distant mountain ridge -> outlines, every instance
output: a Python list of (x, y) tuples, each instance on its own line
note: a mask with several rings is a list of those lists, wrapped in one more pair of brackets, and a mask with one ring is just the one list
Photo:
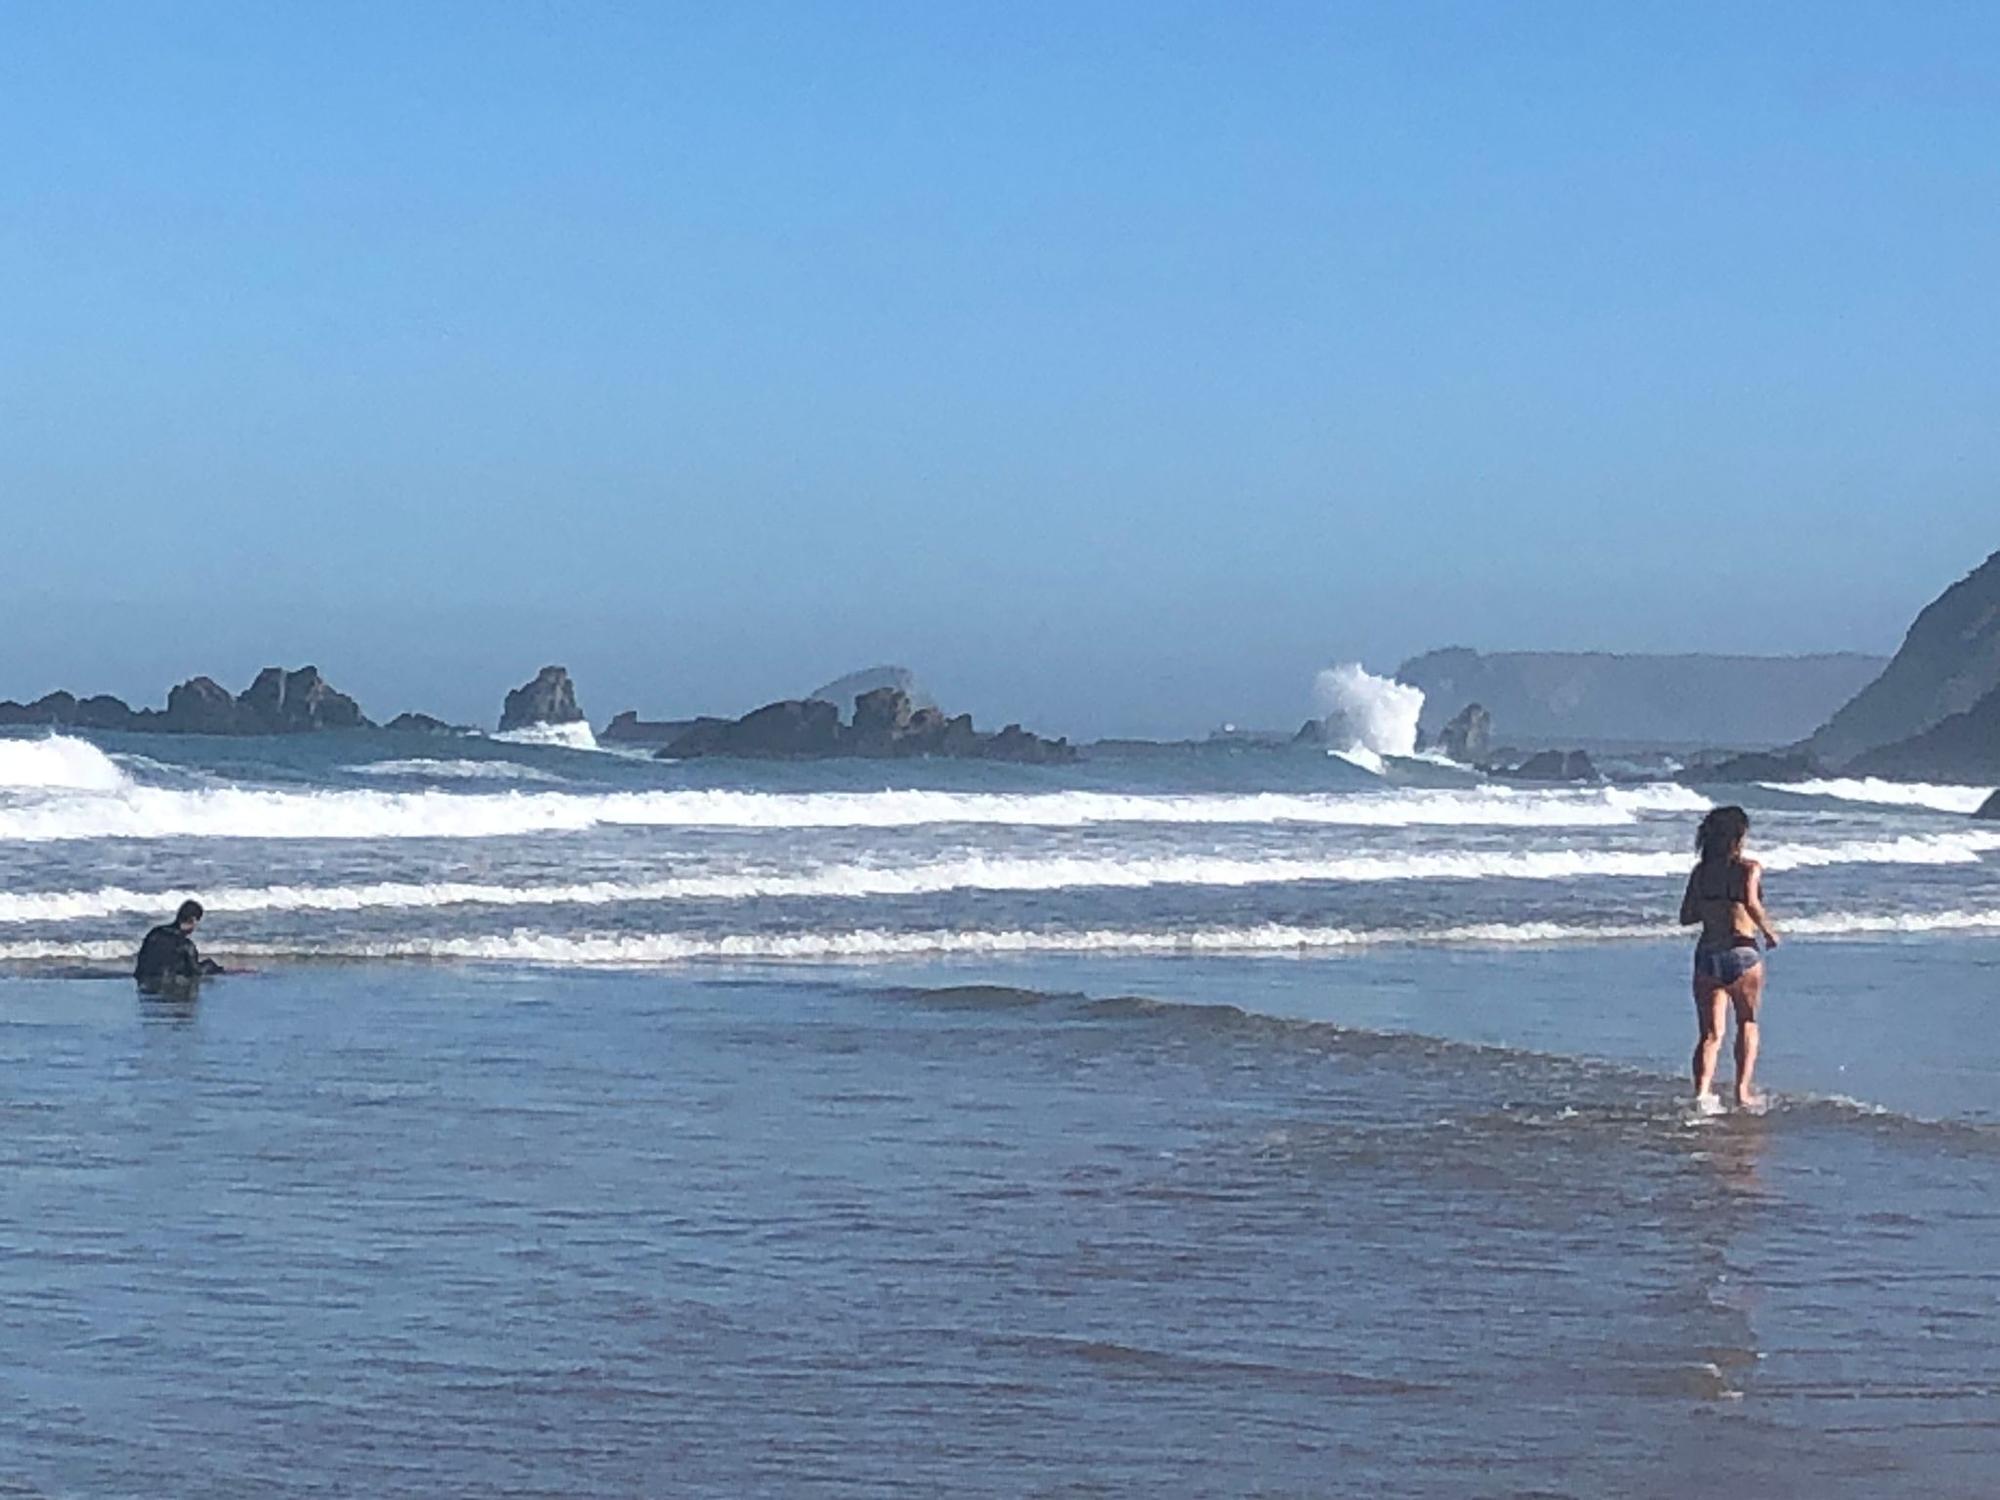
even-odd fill
[(1430, 738), (1469, 704), (1478, 703), (1490, 713), (1494, 740), (1627, 741), (1672, 746), (1774, 746), (1797, 742), (1884, 670), (1885, 658), (1858, 653), (1775, 656), (1724, 654), (1649, 655), (1590, 652), (1483, 652), (1455, 646), (1425, 653), (1401, 664), (1395, 677), (1425, 691), (1419, 731)]

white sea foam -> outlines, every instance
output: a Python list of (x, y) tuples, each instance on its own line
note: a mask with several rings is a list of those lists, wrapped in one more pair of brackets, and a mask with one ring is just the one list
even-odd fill
[[(1357, 928), (1276, 924), (1175, 929), (859, 929), (781, 933), (551, 933), (522, 928), (499, 934), (383, 940), (246, 943), (212, 948), (225, 959), (445, 959), (575, 966), (635, 967), (709, 960), (871, 961), (913, 958), (1047, 954), (1260, 955), (1306, 954), (1381, 946), (1542, 946), (1671, 939), (1676, 930), (1664, 922), (1580, 925), (1541, 921), (1420, 928)], [(2000, 910), (1960, 910), (1918, 914), (1836, 912), (1793, 918), (1787, 925), (1793, 934), (1838, 937), (1910, 934), (2000, 935)], [(131, 943), (113, 940), (74, 942), (37, 940), (0, 944), (0, 962), (122, 961), (130, 958)]]
[(1422, 689), (1371, 673), (1352, 661), (1319, 672), (1313, 694), (1326, 722), (1328, 743), (1337, 749), (1368, 752), (1377, 757), (1393, 756), (1408, 757), (1415, 753), (1419, 719), (1424, 699)]
[(387, 760), (353, 765), (343, 768), (350, 773), (379, 778), (420, 777), (442, 780), (561, 782), (564, 778), (543, 769), (504, 760), (440, 759), (418, 757)]
[(1894, 781), (1871, 777), (1867, 778), (1826, 778), (1791, 783), (1765, 782), (1758, 785), (1774, 791), (1886, 806), (1917, 807), (1955, 813), (1969, 814), (1977, 810), (1993, 792), (1993, 788)]
[[(1262, 885), (1415, 881), (1635, 879), (1669, 880), (1687, 870), (1687, 857), (1677, 852), (1560, 849), (1367, 855), (1317, 859), (1190, 856), (1119, 858), (1064, 856), (968, 857), (911, 865), (842, 864), (795, 871), (724, 871), (651, 880), (513, 884), (455, 881), (229, 887), (204, 890), (200, 897), (211, 910), (240, 912), (417, 909), (470, 905), (509, 907), (596, 906), (683, 901), (897, 898), (965, 891), (1038, 892), (1171, 886), (1242, 888)], [(2000, 834), (1968, 833), (1829, 845), (1775, 846), (1765, 853), (1767, 867), (1778, 870), (1848, 864), (1967, 864), (2000, 847)], [(188, 891), (108, 887), (78, 891), (0, 892), (0, 924), (70, 921), (171, 909)]]
[(589, 751), (600, 748), (587, 722), (577, 721), (563, 724), (539, 723), (494, 733), (490, 738), (500, 742), (530, 746), (549, 746)]
[(704, 790), (604, 793), (261, 789), (237, 786), (182, 790), (125, 783), (113, 793), (64, 795), (0, 807), (0, 841), (189, 837), (335, 840), (476, 838), (580, 831), (601, 826), (740, 828), (879, 828), (953, 824), (1071, 827), (1116, 823), (1165, 824), (1560, 827), (1614, 826), (1632, 823), (1644, 812), (1705, 807), (1705, 801), (1678, 787), (1525, 792), (1506, 788), (1402, 789), (1352, 793), (1279, 793), (1152, 795), (1076, 791), (1018, 794), (901, 790), (835, 793), (780, 793)]
[(99, 792), (115, 791), (129, 784), (130, 779), (110, 757), (89, 742), (68, 736), (52, 735), (32, 739), (0, 738), (0, 790), (75, 790)]
[(1387, 763), (1383, 756), (1364, 746), (1356, 745), (1344, 750), (1334, 750), (1332, 754), (1357, 768), (1378, 776), (1386, 775)]

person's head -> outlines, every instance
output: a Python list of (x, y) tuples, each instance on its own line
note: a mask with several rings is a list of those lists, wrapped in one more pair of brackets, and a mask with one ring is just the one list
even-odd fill
[(189, 898), (181, 904), (176, 914), (175, 923), (183, 932), (192, 932), (204, 915), (204, 909), (198, 901)]
[(1696, 846), (1703, 862), (1730, 860), (1740, 853), (1750, 826), (1748, 815), (1742, 807), (1735, 805), (1713, 807), (1701, 820), (1696, 835)]

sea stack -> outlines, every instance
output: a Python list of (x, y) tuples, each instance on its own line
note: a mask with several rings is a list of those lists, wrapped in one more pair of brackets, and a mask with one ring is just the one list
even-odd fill
[(1466, 705), (1440, 732), (1437, 746), (1447, 757), (1462, 764), (1475, 764), (1486, 755), (1491, 747), (1491, 715), (1481, 704), (1474, 702)]
[(559, 725), (583, 722), (584, 715), (578, 704), (573, 684), (565, 667), (551, 665), (543, 667), (533, 680), (507, 693), (498, 727), (503, 732), (543, 724)]

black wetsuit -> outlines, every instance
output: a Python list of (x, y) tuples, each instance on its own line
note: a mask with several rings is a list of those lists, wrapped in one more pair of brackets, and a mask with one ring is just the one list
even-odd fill
[(208, 974), (221, 973), (220, 966), (208, 960), (201, 959), (192, 938), (175, 923), (167, 923), (150, 930), (144, 939), (135, 963), (134, 978), (142, 988), (152, 989), (186, 984)]

